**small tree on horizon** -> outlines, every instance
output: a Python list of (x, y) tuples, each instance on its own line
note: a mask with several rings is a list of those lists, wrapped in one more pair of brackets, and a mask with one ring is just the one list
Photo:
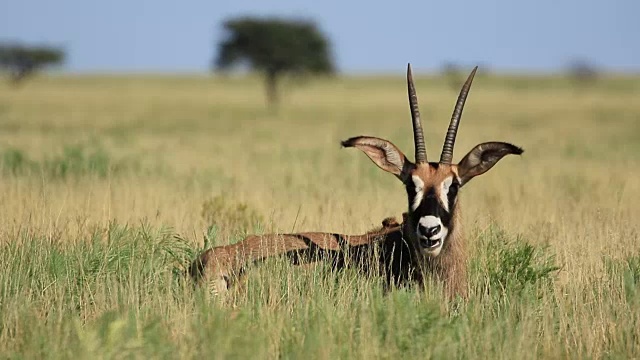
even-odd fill
[(596, 66), (588, 60), (580, 58), (577, 58), (570, 61), (567, 67), (567, 74), (574, 84), (578, 89), (595, 83), (598, 77), (598, 70)]
[(59, 65), (64, 62), (65, 55), (63, 50), (49, 46), (29, 46), (17, 44), (0, 44), (0, 68), (8, 72), (12, 82), (15, 86), (20, 83), (35, 72), (49, 66)]
[(463, 83), (465, 78), (459, 65), (452, 61), (448, 61), (443, 64), (441, 72), (447, 82), (449, 86), (452, 90), (457, 92)]
[(237, 64), (247, 63), (252, 69), (265, 75), (267, 103), (271, 106), (275, 106), (279, 102), (278, 91), (278, 82), (284, 75), (298, 73), (327, 74), (334, 73), (335, 69), (330, 52), (330, 43), (313, 22), (301, 20), (293, 20), (274, 18), (239, 17), (231, 19), (224, 22), (223, 26), (226, 32), (226, 36), (218, 45), (218, 53), (214, 63), (214, 69), (224, 71)]

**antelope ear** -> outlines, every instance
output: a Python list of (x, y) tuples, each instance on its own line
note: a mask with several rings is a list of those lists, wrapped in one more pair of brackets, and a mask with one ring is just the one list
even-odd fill
[(501, 142), (488, 142), (480, 144), (475, 147), (462, 159), (458, 165), (458, 173), (463, 185), (476, 176), (483, 174), (495, 165), (500, 159), (509, 154), (513, 154), (518, 155), (522, 154), (524, 150), (512, 144)]
[(361, 150), (380, 168), (395, 175), (403, 182), (408, 179), (410, 171), (415, 167), (395, 145), (389, 141), (374, 137), (361, 136), (348, 139), (341, 142), (343, 147), (354, 147)]

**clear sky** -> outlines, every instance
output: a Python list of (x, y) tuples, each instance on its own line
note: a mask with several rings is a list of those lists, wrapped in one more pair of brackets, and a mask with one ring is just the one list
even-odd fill
[(418, 70), (437, 70), (446, 60), (464, 65), (484, 64), (495, 70), (553, 71), (561, 68), (574, 58), (587, 59), (598, 66), (613, 71), (640, 71), (640, 0), (462, 0), (416, 1), (394, 0), (389, 1), (309, 0), (195, 0), (189, 1), (145, 0), (0, 0), (0, 40), (13, 40), (60, 45), (68, 50), (66, 69), (73, 72), (177, 72), (207, 72), (217, 42), (223, 34), (220, 24), (227, 17), (237, 15), (266, 15), (299, 16), (314, 19), (331, 38), (338, 67), (342, 72), (402, 72), (408, 61)]

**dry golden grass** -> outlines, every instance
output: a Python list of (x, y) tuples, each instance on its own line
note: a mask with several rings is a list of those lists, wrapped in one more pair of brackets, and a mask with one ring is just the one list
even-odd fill
[[(282, 106), (276, 113), (264, 109), (262, 85), (257, 78), (163, 77), (132, 76), (128, 77), (55, 77), (35, 79), (16, 90), (0, 84), (0, 156), (4, 156), (0, 190), (0, 243), (15, 243), (29, 235), (68, 250), (113, 223), (169, 228), (198, 247), (209, 224), (202, 211), (206, 201), (221, 195), (232, 207), (243, 202), (263, 223), (260, 231), (322, 231), (361, 233), (377, 225), (385, 216), (399, 216), (407, 205), (403, 188), (395, 178), (379, 170), (357, 151), (340, 149), (338, 141), (358, 134), (388, 138), (408, 154), (413, 154), (410, 120), (403, 77), (318, 79), (305, 84), (288, 83)], [(491, 171), (467, 184), (460, 195), (466, 232), (474, 256), (484, 262), (493, 257), (478, 238), (493, 227), (540, 248), (546, 245), (560, 267), (550, 290), (525, 306), (514, 300), (494, 308), (483, 305), (465, 307), (467, 323), (457, 324), (459, 333), (430, 350), (379, 337), (366, 338), (368, 332), (399, 331), (412, 315), (387, 306), (414, 304), (414, 297), (363, 297), (387, 312), (388, 321), (397, 315), (399, 323), (381, 325), (364, 310), (349, 303), (351, 282), (338, 294), (317, 293), (310, 297), (320, 304), (311, 309), (293, 304), (305, 297), (289, 294), (286, 310), (268, 304), (279, 282), (257, 286), (260, 296), (239, 295), (238, 306), (252, 309), (232, 327), (220, 308), (207, 315), (191, 303), (154, 302), (152, 310), (132, 305), (118, 308), (120, 314), (133, 311), (142, 319), (149, 313), (168, 314), (163, 323), (175, 327), (167, 337), (179, 345), (198, 327), (197, 318), (206, 324), (197, 339), (224, 335), (214, 328), (223, 324), (239, 334), (248, 331), (241, 326), (265, 326), (280, 338), (261, 331), (252, 345), (256, 354), (293, 357), (311, 352), (320, 358), (410, 355), (439, 356), (449, 343), (455, 357), (537, 357), (637, 357), (639, 353), (640, 295), (628, 295), (623, 270), (608, 270), (608, 264), (640, 256), (640, 81), (636, 78), (605, 78), (588, 89), (578, 89), (559, 78), (512, 80), (479, 75), (469, 96), (453, 159), (458, 160), (477, 143), (494, 140), (513, 142), (526, 150), (522, 157), (507, 157)], [(416, 81), (430, 158), (437, 160), (456, 95), (442, 78), (420, 77)], [(19, 174), (10, 172), (7, 157), (12, 148), (36, 164), (45, 164), (54, 157), (65, 159), (64, 146), (75, 146), (89, 154), (97, 148), (105, 154), (107, 173), (74, 169), (64, 177), (51, 175), (46, 166), (22, 166)], [(25, 354), (28, 336), (0, 330), (8, 352)], [(359, 330), (340, 340), (341, 332), (326, 334), (331, 328), (349, 323), (351, 316), (361, 316)], [(98, 318), (111, 307), (94, 300), (94, 311), (82, 310), (78, 326), (91, 328), (86, 316)], [(216, 240), (219, 244), (236, 240), (238, 234), (221, 220)], [(187, 357), (197, 356), (195, 339), (166, 353)], [(5, 314), (18, 313), (17, 304), (1, 303), (5, 323), (21, 322)], [(221, 356), (245, 354), (230, 337)], [(445, 301), (435, 293), (412, 295), (430, 304)], [(292, 330), (288, 315), (311, 327)], [(271, 278), (269, 267), (257, 271), (256, 279)], [(274, 273), (288, 277), (304, 276), (274, 267)], [(447, 322), (447, 309), (432, 319), (434, 323)], [(108, 298), (108, 290), (97, 288), (96, 299)], [(423, 342), (438, 341), (437, 332), (430, 335)], [(201, 312), (192, 320), (190, 306)], [(482, 283), (482, 274), (475, 273), (477, 285)], [(500, 325), (486, 325), (493, 316)], [(314, 345), (304, 341), (306, 330)], [(157, 290), (156, 297), (172, 296)], [(348, 304), (344, 312), (334, 306)], [(317, 320), (334, 313), (336, 318)], [(343, 347), (346, 340), (358, 345)], [(6, 269), (11, 259), (3, 259)]]

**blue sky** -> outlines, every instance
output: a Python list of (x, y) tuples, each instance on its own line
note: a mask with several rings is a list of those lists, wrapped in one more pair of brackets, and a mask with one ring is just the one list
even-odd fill
[(93, 1), (77, 0), (0, 0), (0, 40), (14, 40), (61, 45), (69, 51), (65, 70), (76, 72), (206, 72), (215, 50), (214, 44), (224, 35), (219, 24), (226, 18), (237, 14), (299, 16), (314, 19), (331, 38), (339, 70), (348, 73), (401, 72), (409, 61), (417, 71), (438, 69), (446, 60), (469, 66), (478, 63), (486, 65), (495, 70), (516, 71), (551, 71), (559, 69), (575, 58), (587, 59), (600, 67), (613, 71), (640, 71), (640, 0), (518, 0), (418, 1), (278, 0), (213, 0), (209, 1), (121, 0)]

